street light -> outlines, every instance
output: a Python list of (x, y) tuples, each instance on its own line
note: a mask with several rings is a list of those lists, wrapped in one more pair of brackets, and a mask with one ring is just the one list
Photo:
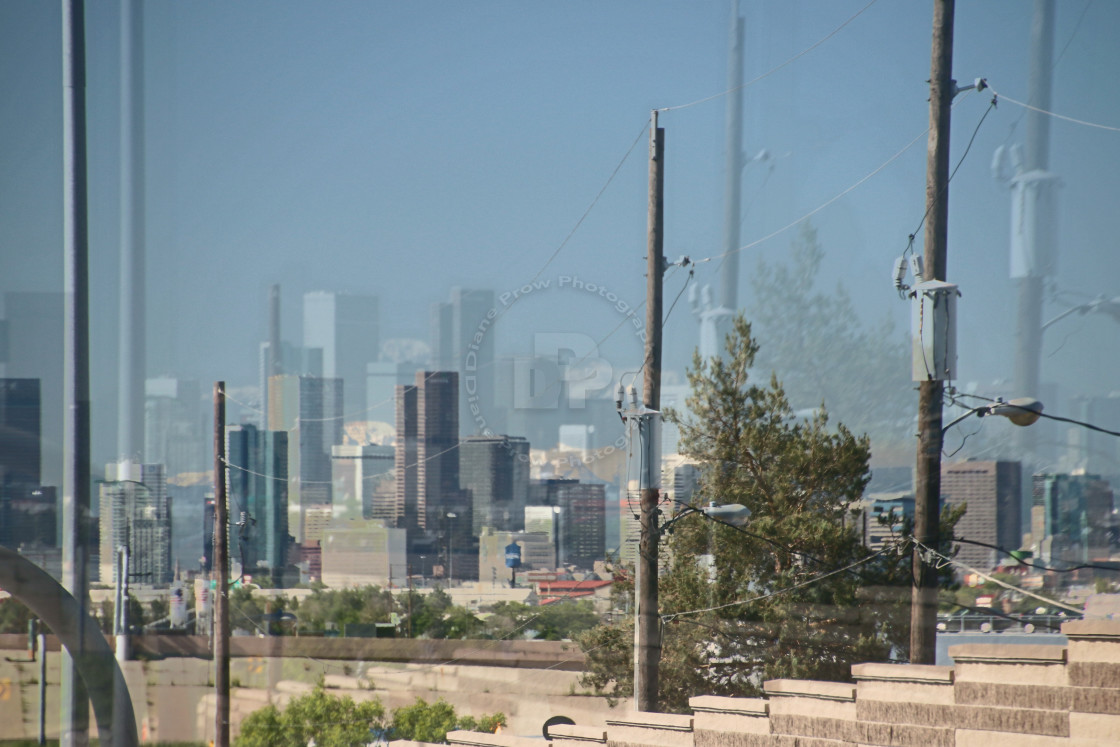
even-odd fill
[(1000, 397), (993, 402), (973, 408), (951, 421), (942, 428), (942, 436), (953, 426), (973, 415), (980, 417), (991, 415), (997, 415), (1008, 418), (1012, 423), (1018, 426), (1028, 426), (1034, 424), (1042, 415), (1044, 407), (1040, 401), (1033, 398), (1025, 397), (1005, 401)]
[(732, 526), (740, 526), (748, 521), (751, 514), (750, 509), (740, 504), (731, 504), (721, 505), (715, 501), (711, 501), (703, 508), (692, 506), (688, 506), (663, 524), (660, 529), (664, 532), (671, 532), (671, 526), (681, 519), (694, 514), (699, 514), (718, 523), (728, 524)]

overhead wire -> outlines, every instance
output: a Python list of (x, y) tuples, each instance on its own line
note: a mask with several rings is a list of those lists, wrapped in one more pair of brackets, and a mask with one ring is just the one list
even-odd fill
[(1093, 128), (1114, 132), (1120, 132), (1120, 127), (1101, 124), (1064, 115), (1048, 110), (1014, 99), (999, 92), (993, 86), (992, 91), (1001, 99), (1031, 111), (1042, 114), (1061, 120)]
[[(1061, 416), (1053, 415), (1039, 410), (1036, 414), (1042, 418), (1058, 421), (1080, 426), (1091, 430), (1113, 436), (1120, 437), (1120, 431), (1116, 431), (1101, 427), (1087, 422)], [(953, 396), (959, 396), (968, 397), (996, 404), (1008, 404), (1001, 400), (979, 395), (959, 391), (953, 393)]]
[(980, 541), (954, 536), (951, 541), (965, 544), (969, 544), (997, 550), (1014, 559), (1017, 564), (1048, 572), (1065, 573), (1075, 572), (1084, 569), (1106, 570), (1112, 572), (1120, 572), (1120, 563), (1110, 566), (1094, 563), (1082, 563), (1063, 568), (1044, 565), (1032, 562), (1022, 558), (1015, 557), (1014, 552), (1000, 546)]
[(865, 564), (885, 553), (884, 549), (842, 567), (818, 575), (796, 584), (753, 597), (704, 608), (663, 614), (661, 616), (662, 622), (669, 622), (680, 617), (713, 612), (735, 606), (749, 604), (771, 598), (813, 585), (833, 576), (843, 573)]
[(733, 254), (741, 252), (764, 243), (796, 226), (830, 206), (875, 176), (904, 154), (930, 131), (926, 128), (880, 165), (854, 183), (823, 203), (796, 219), (764, 236), (739, 247), (714, 255), (693, 261), (698, 264), (724, 258)]
[[(993, 96), (987, 108), (974, 129), (964, 152), (953, 169), (938, 195), (937, 200), (941, 200), (948, 189), (949, 185), (969, 153), (978, 133), (986, 118), (997, 105), (997, 97)], [(912, 251), (914, 242), (918, 233), (921, 229), (933, 207), (932, 201), (925, 211), (915, 231), (909, 234), (909, 243), (903, 256)]]
[(978, 570), (966, 564), (925, 545), (917, 540), (913, 540), (914, 544), (925, 556), (939, 559), (943, 564), (952, 565), (972, 573), (985, 580), (1012, 591), (1023, 594), (1044, 602), (1052, 606), (1074, 612), (1080, 615), (1087, 615), (1086, 611), (1043, 596), (1029, 590), (1014, 586), (1002, 580)]

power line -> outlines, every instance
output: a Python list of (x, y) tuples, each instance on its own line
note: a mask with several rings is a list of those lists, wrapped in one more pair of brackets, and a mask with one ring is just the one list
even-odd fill
[(662, 623), (669, 622), (679, 617), (716, 611), (730, 607), (748, 604), (770, 598), (818, 583), (832, 576), (849, 571), (874, 559), (884, 554), (885, 550), (881, 550), (873, 554), (840, 568), (835, 569), (808, 579), (800, 583), (764, 594), (749, 598), (726, 603), (705, 608), (665, 614), (661, 616)]
[(920, 133), (884, 162), (869, 173), (836, 195), (812, 210), (782, 227), (758, 239), (734, 249), (702, 259), (694, 260), (696, 264), (723, 258), (761, 244), (789, 230), (825, 209), (875, 176), (900, 157), (929, 132), (928, 128)]
[(1034, 563), (1015, 556), (1014, 552), (1000, 546), (974, 540), (954, 536), (951, 541), (984, 547), (997, 550), (1015, 559), (1018, 564), (1045, 571), (1063, 573), (1073, 572), (1083, 569), (1094, 569), (1120, 572), (1120, 564), (1113, 566), (1108, 566), (1091, 563), (1085, 563), (1063, 568), (1058, 568)]
[[(977, 124), (968, 142), (967, 147), (949, 176), (939, 195), (938, 199), (940, 199), (948, 189), (950, 183), (968, 155), (975, 140), (980, 128), (985, 120), (992, 110), (996, 108), (997, 104), (997, 97), (993, 96), (987, 108)], [(927, 208), (917, 228), (909, 236), (909, 242), (904, 257), (907, 252), (912, 251), (915, 238), (927, 219), (932, 208), (932, 204)]]
[(993, 93), (999, 98), (1029, 110), (1061, 120), (1089, 127), (1115, 132), (1120, 132), (1120, 127), (1111, 126), (1092, 122), (1071, 117), (1037, 107), (1009, 97), (999, 92), (992, 88)]
[(940, 560), (942, 566), (948, 564), (960, 568), (1007, 589), (1026, 595), (1044, 602), (1050, 605), (1074, 612), (1080, 615), (1085, 615), (1086, 611), (1040, 595), (1028, 590), (1014, 586), (941, 553), (915, 540), (914, 544), (926, 555)]

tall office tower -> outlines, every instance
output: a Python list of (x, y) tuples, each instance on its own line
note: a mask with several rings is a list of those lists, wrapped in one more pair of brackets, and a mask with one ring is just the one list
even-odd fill
[(391, 506), (379, 505), (376, 498), (385, 494), (376, 492), (382, 480), (394, 467), (394, 451), (392, 447), (376, 445), (339, 445), (332, 448), (333, 518), (343, 520), (378, 519), (387, 520), (395, 527), (396, 515)]
[(464, 439), (460, 444), (460, 481), (462, 489), (469, 491), (473, 514), (472, 531), (475, 536), (480, 536), (483, 526), (506, 532), (521, 530), (528, 493), (530, 444), (525, 438), (503, 436), (474, 436)]
[(230, 539), (230, 557), (241, 566), (242, 573), (254, 576), (265, 576), (274, 588), (280, 584), (288, 552), (288, 433), (284, 431), (260, 431), (254, 425), (227, 426)]
[(144, 409), (144, 453), (148, 461), (165, 465), (167, 475), (172, 479), (181, 474), (202, 472), (212, 468), (212, 457), (209, 453), (207, 434), (207, 415), (198, 381), (166, 377), (148, 379), (145, 384), (146, 394)]
[(377, 297), (318, 291), (305, 293), (303, 309), (303, 343), (305, 348), (318, 348), (322, 349), (323, 377), (343, 379), (346, 395), (345, 420), (366, 421), (366, 364), (378, 360), (380, 343), (378, 301)]
[(306, 514), (309, 507), (330, 507), (332, 501), (331, 448), (343, 442), (343, 382), (339, 379), (286, 375), (271, 378), (268, 418), (274, 429), (288, 431), (288, 490), (289, 530), (300, 544), (305, 541)]
[(531, 505), (559, 507), (559, 559), (561, 565), (573, 565), (581, 569), (593, 569), (595, 561), (605, 560), (606, 550), (605, 525), (605, 487), (601, 484), (587, 484), (575, 479), (545, 479), (531, 481), (529, 500)]
[(501, 415), (495, 405), (494, 390), (495, 309), (493, 291), (453, 287), (447, 302), (433, 304), (431, 311), (432, 366), (438, 370), (458, 372), (461, 388), (459, 403), (459, 426), (463, 435), (492, 432), (504, 430)]
[(62, 482), (63, 460), (63, 320), (64, 298), (62, 293), (2, 293), (3, 309), (0, 318), (0, 376), (15, 379), (39, 379), (40, 423), (38, 432), (40, 441), (40, 478), (36, 481), (46, 485), (60, 486)]
[(171, 508), (167, 493), (164, 466), (159, 464), (139, 464), (127, 460), (106, 465), (106, 481), (100, 485), (100, 579), (102, 583), (116, 583), (116, 562), (117, 548), (127, 546), (130, 555), (129, 574), (141, 585), (164, 585), (173, 580), (173, 567), (171, 559)]
[(41, 479), (41, 404), (40, 381), (36, 379), (14, 379), (2, 378), (0, 382), (0, 486), (20, 485), (39, 486)]
[(1001, 551), (977, 544), (961, 543), (957, 559), (963, 563), (979, 570), (988, 570), (997, 564), (1006, 553), (1020, 548), (1022, 541), (1020, 513), (1021, 491), (1021, 463), (1007, 461), (968, 461), (943, 464), (941, 474), (941, 501), (953, 507), (967, 502), (966, 512), (956, 526), (955, 535), (964, 539), (1002, 548)]
[(1045, 562), (1070, 563), (1086, 563), (1098, 559), (1107, 559), (1109, 555), (1108, 523), (1113, 507), (1113, 493), (1108, 484), (1096, 475), (1082, 474), (1037, 474), (1033, 476), (1032, 539), (1038, 557)]
[(422, 506), (419, 499), (418, 482), (419, 467), (418, 460), (418, 441), (419, 425), (417, 415), (417, 387), (413, 385), (396, 386), (396, 435), (394, 449), (394, 457), (396, 480), (395, 500), (392, 505), (383, 508), (383, 513), (388, 515), (379, 518), (392, 518), (391, 526), (407, 528), (412, 535), (422, 527)]
[[(473, 531), (472, 508), (467, 493), (460, 488), (459, 471), (460, 462), (458, 428), (458, 374), (446, 371), (421, 371), (416, 373), (415, 384), (398, 388), (396, 469), (398, 476), (397, 502), (403, 507), (406, 527), (410, 532), (410, 553), (427, 557), (434, 553), (445, 559), (460, 579), (478, 570)], [(409, 452), (415, 449), (415, 458), (411, 460)], [(453, 562), (449, 558), (453, 554), (460, 559)]]

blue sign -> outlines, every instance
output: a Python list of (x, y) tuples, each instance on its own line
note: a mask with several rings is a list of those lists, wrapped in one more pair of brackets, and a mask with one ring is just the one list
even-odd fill
[(516, 543), (511, 543), (505, 547), (505, 566), (512, 568), (518, 568), (521, 564), (521, 547)]

